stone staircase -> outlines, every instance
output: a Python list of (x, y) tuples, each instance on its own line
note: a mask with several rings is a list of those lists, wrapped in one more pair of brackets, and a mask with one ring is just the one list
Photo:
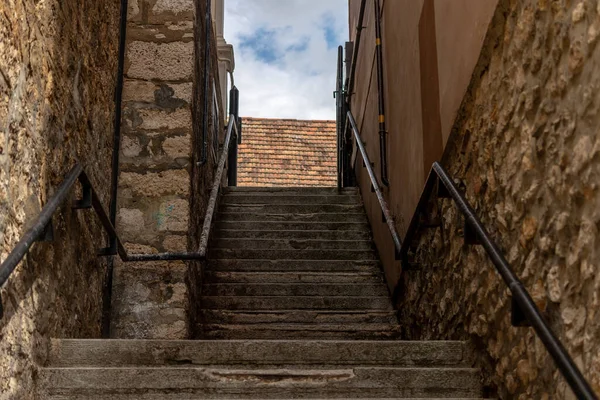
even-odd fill
[(398, 326), (380, 268), (359, 194), (355, 189), (283, 189), (229, 188), (223, 195), (204, 276), (197, 340), (183, 341), (139, 340), (53, 340), (48, 366), (42, 370), (43, 399), (181, 400), (202, 399), (324, 399), (479, 398), (482, 394), (479, 371), (473, 368), (464, 343), (451, 341), (408, 342), (398, 340)]

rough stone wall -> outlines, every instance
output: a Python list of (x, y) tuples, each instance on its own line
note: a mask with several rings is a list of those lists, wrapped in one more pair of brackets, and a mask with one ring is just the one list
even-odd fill
[[(191, 177), (204, 174), (208, 169), (197, 170), (192, 167), (196, 156), (191, 149), (197, 149), (193, 137), (193, 126), (201, 124), (202, 116), (192, 112), (192, 97), (197, 91), (193, 84), (204, 47), (203, 36), (194, 34), (195, 8), (193, 0), (135, 0), (130, 2), (124, 95), (119, 192), (119, 209), (117, 227), (130, 253), (181, 252), (188, 250), (188, 235), (190, 222)], [(188, 296), (185, 281), (187, 266), (182, 262), (161, 262), (126, 264), (116, 264), (112, 337), (179, 339), (188, 337)], [(198, 22), (203, 23), (204, 15), (202, 11)], [(201, 198), (209, 195), (202, 191)], [(212, 53), (216, 62), (216, 49)]]
[[(454, 177), (465, 181), (467, 197), (557, 334), (596, 391), (600, 394), (600, 252), (600, 192), (600, 137), (597, 132), (600, 121), (600, 49), (597, 44), (600, 27), (600, 3), (596, 1), (504, 0), (499, 4), (470, 87), (453, 130), (443, 163)], [(510, 294), (481, 247), (463, 246), (463, 220), (449, 200), (444, 200), (440, 210), (444, 228), (424, 233), (421, 240), (420, 258), (424, 265), (420, 272), (403, 272), (400, 285), (399, 319), (406, 339), (470, 339), (475, 343), (490, 386), (497, 386), (500, 398), (523, 399), (575, 399), (544, 347), (531, 328), (513, 328), (510, 323)]]
[[(116, 0), (93, 2), (78, 0), (21, 1), (0, 0), (0, 261), (4, 260), (18, 240), (35, 219), (65, 175), (78, 160), (83, 164), (104, 205), (108, 206), (113, 117), (113, 95), (117, 65), (117, 51), (119, 6)], [(94, 338), (100, 336), (102, 288), (106, 263), (95, 255), (97, 250), (105, 245), (103, 232), (93, 211), (72, 211), (66, 203), (54, 217), (55, 239), (52, 243), (38, 243), (19, 267), (1, 292), (6, 315), (0, 321), (0, 399), (33, 399), (37, 365), (44, 363), (47, 340), (52, 337), (69, 337)]]

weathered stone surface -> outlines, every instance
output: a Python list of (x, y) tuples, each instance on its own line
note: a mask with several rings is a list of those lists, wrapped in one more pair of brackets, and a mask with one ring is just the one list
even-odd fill
[[(2, 0), (0, 7), (0, 261), (4, 260), (25, 231), (31, 226), (65, 175), (78, 160), (83, 163), (104, 206), (108, 204), (114, 86), (117, 66), (118, 6), (104, 2), (83, 3), (70, 0), (24, 1)], [(105, 245), (103, 232), (96, 218), (90, 213), (72, 211), (69, 206), (70, 197), (54, 216), (55, 242), (36, 244), (0, 292), (3, 301), (4, 315), (0, 322), (0, 398), (28, 400), (36, 397), (34, 384), (39, 372), (37, 365), (45, 360), (47, 340), (51, 337), (99, 337), (100, 329), (103, 277), (106, 266), (102, 258), (96, 256), (97, 249)]]
[[(600, 394), (600, 320), (598, 310), (600, 275), (591, 271), (600, 264), (598, 224), (600, 220), (599, 163), (600, 74), (597, 63), (600, 58), (600, 48), (594, 44), (599, 20), (595, 1), (550, 2), (533, 0), (500, 2), (469, 89), (453, 131), (443, 162), (452, 176), (466, 182), (466, 195), (540, 308), (544, 309), (552, 328), (578, 363), (595, 390)], [(510, 302), (506, 287), (480, 247), (464, 247), (460, 218), (451, 202), (442, 201), (443, 236), (438, 231), (424, 233), (419, 253), (424, 266), (421, 273), (403, 273), (400, 285), (399, 319), (407, 339), (472, 338), (480, 347), (491, 386), (498, 386), (500, 398), (569, 398), (570, 393), (541, 342), (530, 329), (512, 327), (510, 323)]]
[(172, 137), (167, 137), (163, 143), (163, 149), (166, 155), (174, 159), (179, 158), (185, 158), (190, 156), (191, 152), (191, 147), (190, 138), (186, 136), (170, 136)]
[[(173, 100), (181, 100), (189, 104), (191, 100), (192, 83), (164, 83), (158, 84), (151, 82), (140, 80), (127, 79), (124, 83), (123, 101), (128, 102), (137, 102), (154, 103), (160, 106), (169, 106), (164, 104), (165, 93), (169, 94)], [(180, 102), (177, 106), (183, 105)]]
[(113, 292), (114, 299), (113, 310), (113, 321), (111, 329), (111, 336), (117, 338), (176, 339), (184, 339), (188, 337), (187, 313), (187, 289), (184, 281), (186, 269), (185, 263), (179, 262), (154, 262), (134, 265), (118, 262), (115, 268), (115, 272)]
[(193, 42), (176, 42), (159, 44), (150, 42), (135, 41), (129, 44), (127, 52), (128, 67), (125, 72), (127, 77), (131, 78), (147, 80), (157, 80), (170, 81), (191, 80), (193, 71)]
[(180, 195), (185, 196), (189, 191), (189, 173), (185, 170), (169, 170), (161, 172), (144, 174), (130, 173), (122, 173), (120, 179), (120, 183), (123, 188), (131, 189), (134, 196), (158, 197), (166, 195)]
[[(199, 88), (203, 75), (201, 57), (204, 52), (198, 52), (194, 61), (194, 47), (204, 47), (203, 29), (204, 17), (194, 23), (195, 7), (202, 16), (206, 3), (189, 0), (130, 0), (126, 73), (124, 96), (119, 194), (120, 213), (118, 227), (125, 240), (140, 247), (137, 251), (164, 252), (183, 252), (188, 248), (188, 240), (195, 249), (199, 235), (197, 219), (203, 217), (202, 209), (208, 199), (214, 171), (214, 160), (209, 158), (204, 166), (192, 165), (191, 159), (199, 160), (200, 146), (192, 141), (201, 134), (192, 135), (193, 129), (198, 130), (196, 118), (202, 119), (202, 99)], [(189, 300), (184, 277), (188, 267), (177, 263), (177, 273), (171, 277), (166, 271), (172, 268), (171, 263), (133, 263), (119, 266), (118, 292), (115, 296), (113, 319), (114, 335), (118, 337), (159, 337), (182, 338), (187, 337), (188, 316), (183, 305), (173, 303), (173, 298)], [(211, 79), (217, 79), (216, 44), (213, 39)], [(209, 116), (211, 133), (214, 128), (215, 116)], [(198, 109), (192, 114), (192, 96)], [(194, 211), (194, 220), (190, 221), (190, 210)], [(220, 103), (218, 115), (224, 115)], [(213, 139), (212, 134), (208, 139), (211, 148)], [(219, 117), (217, 122), (222, 130), (222, 121)], [(189, 195), (193, 183), (194, 191)], [(192, 272), (201, 270), (193, 267)]]
[(191, 127), (191, 115), (189, 109), (179, 109), (173, 112), (169, 112), (147, 109), (141, 109), (138, 111), (141, 122), (138, 126), (134, 127), (138, 129), (151, 130), (176, 129), (184, 129), (189, 130)]

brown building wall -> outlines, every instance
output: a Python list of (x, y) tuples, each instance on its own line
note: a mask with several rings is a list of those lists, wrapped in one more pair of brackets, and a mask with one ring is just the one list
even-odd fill
[[(21, 236), (31, 225), (76, 161), (83, 164), (104, 206), (108, 210), (113, 118), (113, 97), (117, 67), (117, 56), (119, 4), (117, 0), (95, 2), (76, 0), (25, 1), (0, 0), (0, 261), (4, 260)], [(68, 201), (54, 217), (55, 239), (52, 243), (37, 243), (17, 269), (1, 292), (5, 315), (0, 321), (0, 399), (33, 399), (38, 365), (45, 361), (48, 339), (52, 337), (98, 338), (101, 329), (102, 291), (106, 262), (95, 253), (106, 245), (105, 236), (94, 213), (88, 210), (73, 211)]]
[[(483, 40), (498, 0), (481, 0), (474, 6), (470, 0), (390, 0), (381, 2), (386, 113), (390, 186), (385, 189), (385, 196), (396, 219), (400, 234), (404, 234), (417, 203), (432, 162), (440, 159), (452, 125), (454, 119), (470, 80), (471, 75), (478, 58)], [(351, 108), (366, 143), (367, 152), (379, 172), (378, 98), (375, 53), (374, 9), (372, 0), (367, 2), (361, 42), (358, 56), (355, 89), (351, 99)], [(390, 288), (394, 286), (400, 274), (400, 265), (394, 261), (393, 245), (387, 226), (381, 222), (381, 212), (375, 196), (370, 193), (367, 171), (358, 168), (359, 180), (379, 251), (384, 263)], [(361, 0), (349, 0), (350, 38), (354, 40)]]
[[(442, 162), (452, 175), (466, 184), (466, 196), (563, 343), (596, 391), (600, 393), (600, 362), (599, 321), (600, 276), (597, 272), (600, 238), (598, 234), (600, 196), (597, 185), (600, 176), (599, 99), (598, 40), (600, 29), (600, 8), (597, 1), (551, 2), (532, 0), (517, 1), (503, 0), (479, 9), (473, 2), (435, 1), (439, 102), (443, 150)], [(400, 283), (399, 321), (406, 339), (468, 339), (475, 345), (478, 363), (484, 370), (487, 385), (498, 390), (499, 399), (574, 399), (540, 340), (530, 328), (513, 328), (510, 323), (510, 295), (482, 248), (463, 245), (463, 220), (450, 200), (440, 202), (443, 228), (424, 232), (418, 252), (421, 272), (403, 272)], [(423, 101), (423, 82), (422, 47), (418, 42), (421, 14), (409, 10), (418, 4), (387, 1), (384, 6), (384, 24), (394, 20), (394, 26), (386, 25), (383, 41), (386, 54), (391, 186), (386, 196), (398, 218), (398, 227), (403, 235), (425, 180), (423, 134)], [(363, 171), (358, 163), (359, 180), (391, 286), (401, 267), (392, 261), (392, 245)], [(362, 126), (367, 143), (377, 141), (376, 120), (364, 121), (376, 112), (366, 113)], [(357, 94), (352, 103), (356, 115), (363, 106), (373, 107)], [(357, 13), (359, 1), (351, 1), (351, 17)], [(374, 143), (368, 152), (377, 161), (377, 150)], [(389, 69), (395, 56), (402, 64)], [(360, 79), (367, 81), (369, 73), (359, 72)], [(388, 30), (405, 32), (389, 37)], [(394, 175), (413, 175), (413, 178), (399, 178)], [(369, 39), (362, 51), (369, 51)]]

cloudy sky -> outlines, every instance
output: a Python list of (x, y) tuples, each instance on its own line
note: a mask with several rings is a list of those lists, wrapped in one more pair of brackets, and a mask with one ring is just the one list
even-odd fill
[(347, 41), (347, 0), (225, 0), (225, 39), (234, 46), (236, 62), (235, 82), (240, 90), (240, 112), (241, 116), (308, 119), (335, 119), (335, 102), (333, 98), (335, 87), (337, 47)]

